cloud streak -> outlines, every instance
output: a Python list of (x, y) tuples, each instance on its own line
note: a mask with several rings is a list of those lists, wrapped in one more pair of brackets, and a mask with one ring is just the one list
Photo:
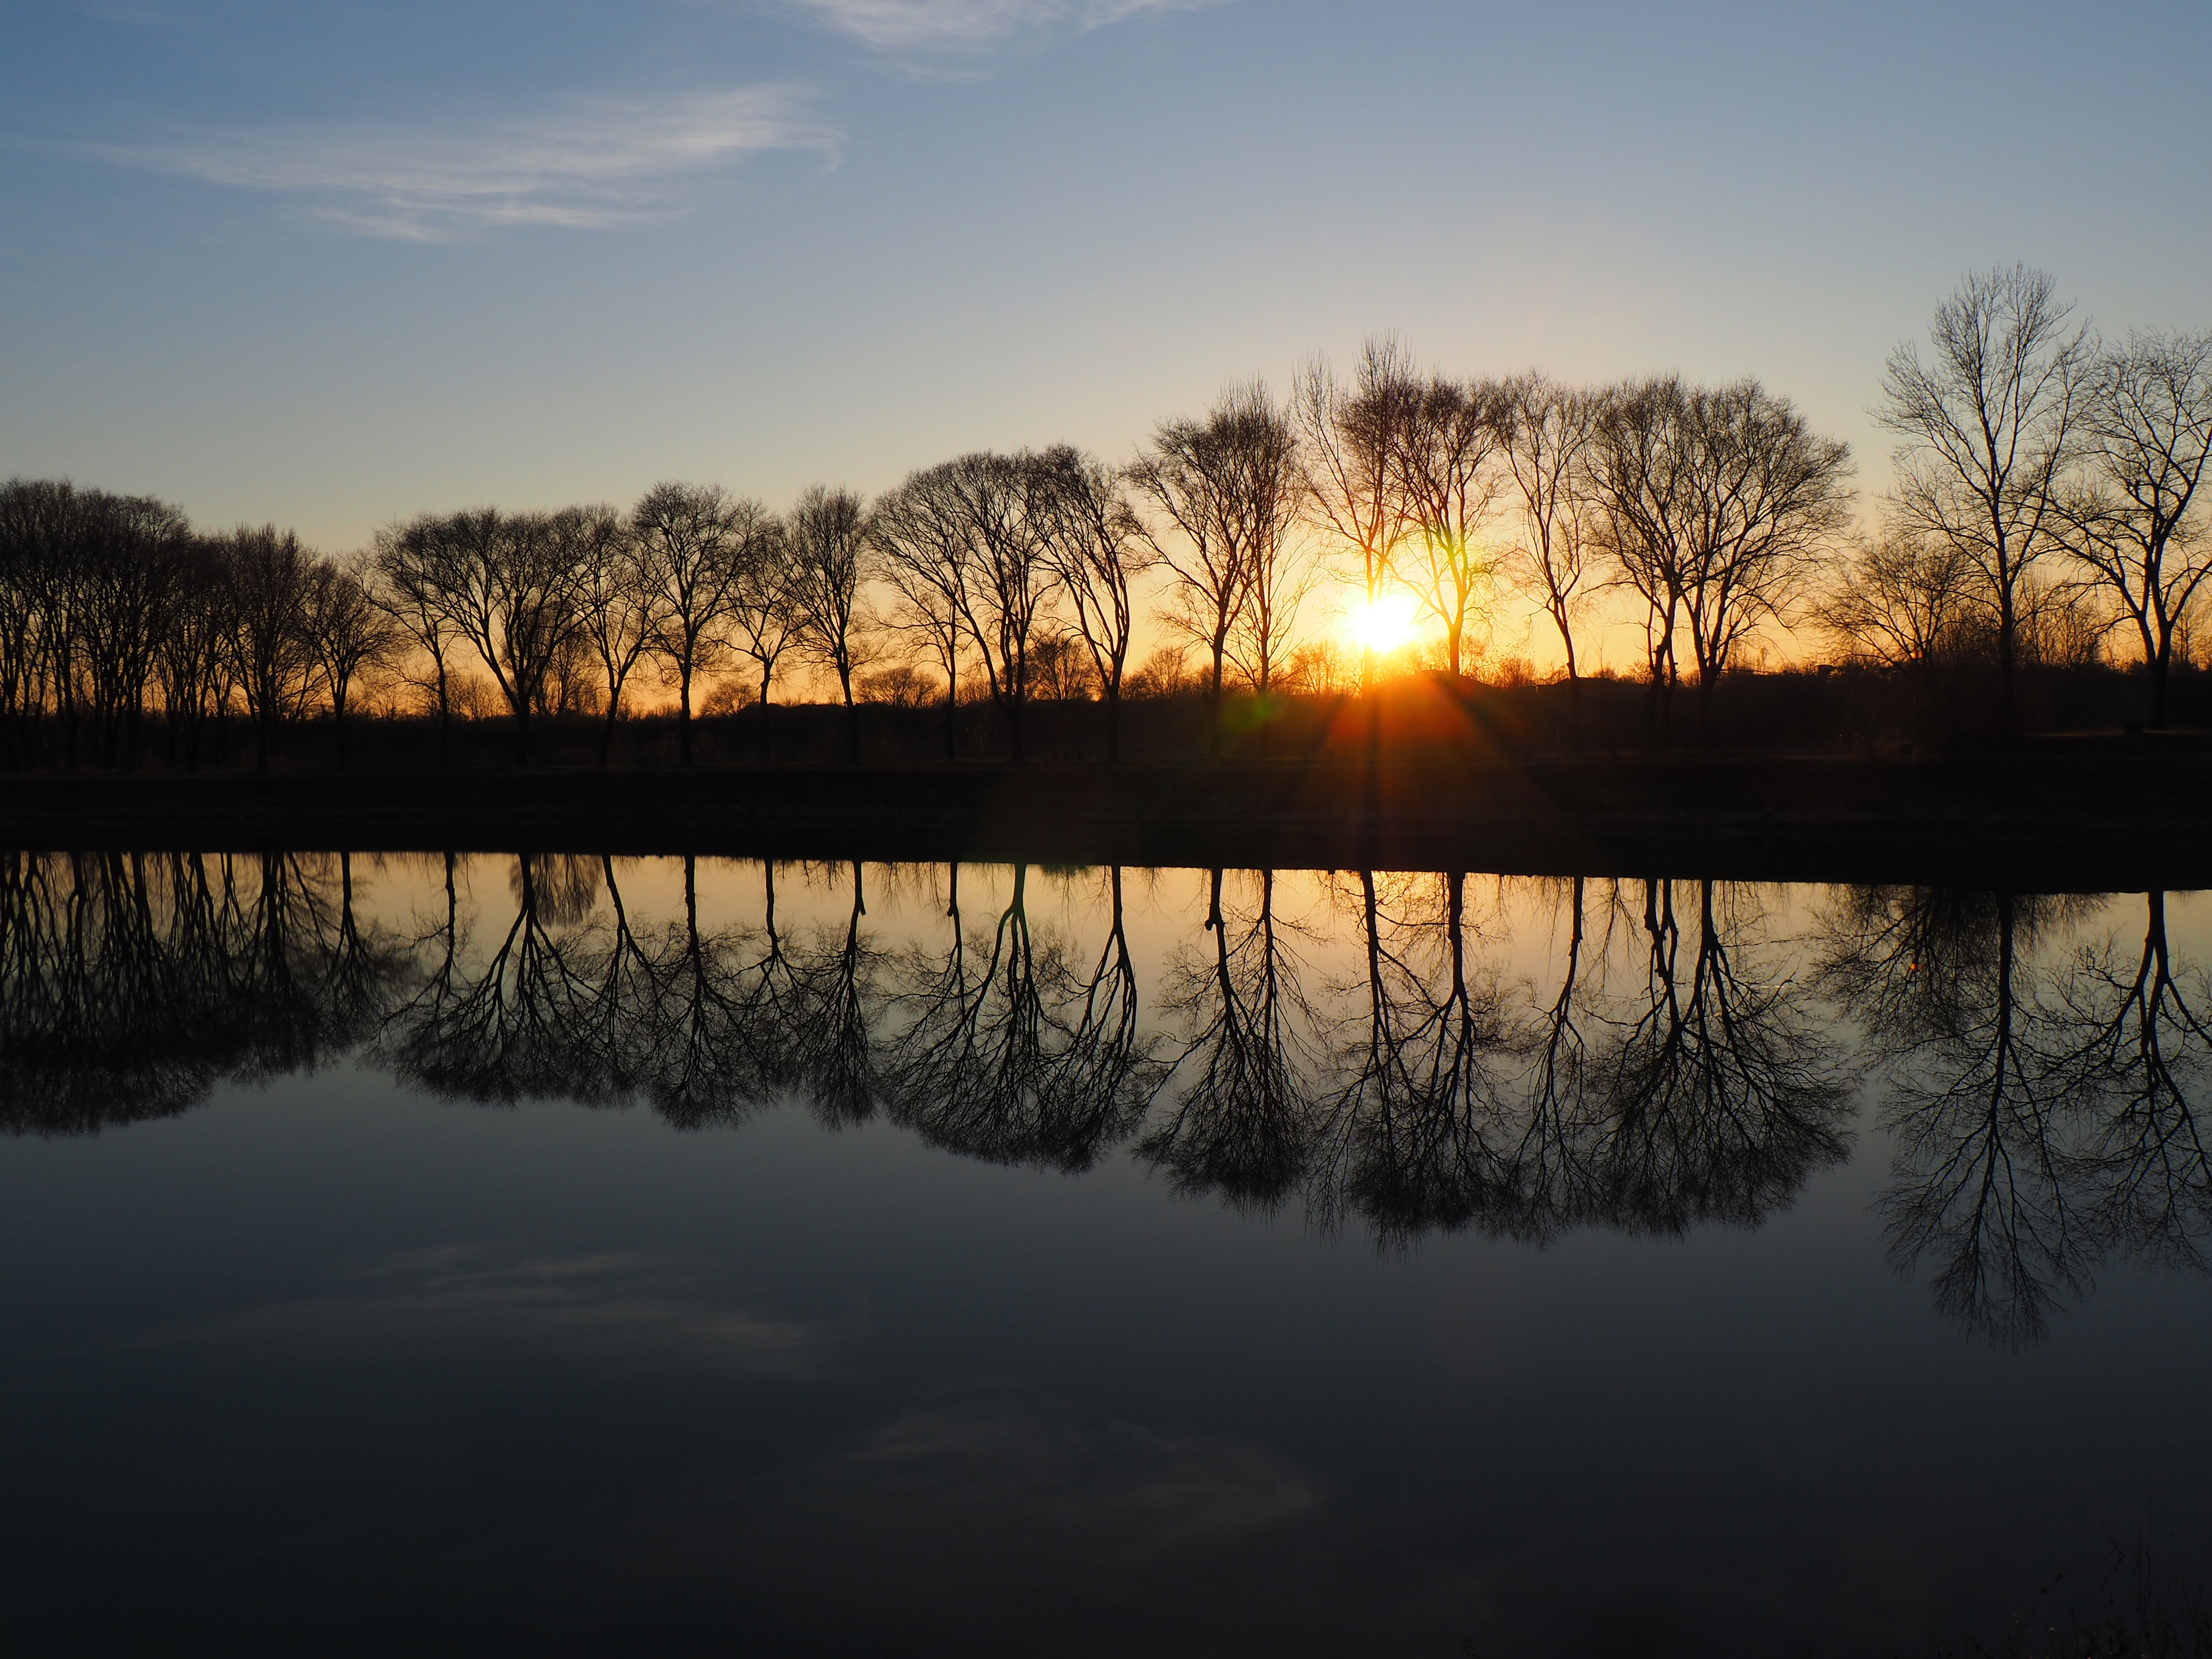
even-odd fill
[(389, 125), (182, 134), (157, 143), (80, 146), (81, 152), (112, 164), (294, 198), (317, 218), (363, 234), (441, 241), (517, 226), (598, 229), (665, 216), (681, 208), (685, 186), (763, 152), (811, 150), (835, 156), (838, 135), (813, 115), (811, 96), (804, 88), (767, 84), (684, 92), (654, 100), (582, 100), (548, 114), (457, 130)]
[(794, 3), (829, 27), (872, 47), (887, 52), (971, 49), (993, 45), (1012, 37), (1056, 28), (1085, 33), (1146, 12), (1196, 9), (1221, 0), (793, 0)]

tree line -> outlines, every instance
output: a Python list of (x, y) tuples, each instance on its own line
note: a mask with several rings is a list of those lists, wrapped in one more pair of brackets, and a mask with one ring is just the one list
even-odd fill
[[(1215, 753), (1229, 689), (1267, 696), (1311, 685), (1310, 601), (1339, 576), (1370, 618), (1395, 596), (1433, 629), (1437, 666), (1458, 677), (1480, 659), (1508, 593), (1555, 634), (1577, 741), (1592, 630), (1627, 628), (1638, 640), (1652, 739), (1674, 742), (1675, 690), (1687, 681), (1708, 740), (1715, 689), (1778, 632), (1815, 629), (1841, 656), (1891, 672), (1985, 663), (2010, 736), (2022, 661), (2093, 653), (2118, 628), (2148, 669), (2151, 722), (2162, 723), (2212, 559), (2194, 495), (2212, 446), (2212, 333), (2136, 333), (2106, 344), (2057, 301), (2049, 276), (2019, 267), (1972, 275), (1938, 308), (1928, 347), (1901, 345), (1887, 364), (1878, 418), (1900, 441), (1877, 534), (1858, 533), (1850, 451), (1753, 378), (1707, 386), (1668, 374), (1595, 387), (1424, 372), (1395, 341), (1371, 341), (1348, 378), (1314, 362), (1279, 399), (1261, 381), (1230, 388), (1204, 416), (1163, 422), (1125, 465), (1066, 447), (970, 454), (919, 470), (872, 502), (845, 489), (811, 488), (784, 514), (714, 484), (658, 483), (631, 507), (424, 514), (379, 532), (370, 550), (333, 559), (271, 525), (204, 535), (167, 503), (20, 477), (0, 488), (0, 711), (9, 761), (131, 763), (155, 712), (171, 763), (196, 766), (210, 721), (245, 719), (261, 767), (281, 726), (326, 713), (342, 765), (348, 715), (365, 684), (394, 680), (418, 687), (449, 758), (453, 718), (488, 682), (527, 764), (534, 720), (592, 710), (605, 765), (623, 712), (648, 675), (672, 693), (679, 757), (689, 764), (701, 697), (757, 702), (763, 744), (778, 674), (805, 665), (835, 680), (857, 761), (860, 700), (982, 697), (999, 711), (1012, 757), (1024, 757), (1024, 714), (1038, 697), (1097, 697), (1118, 758), (1124, 696), (1182, 684), (1176, 664), (1194, 648)], [(1173, 641), (1141, 672), (1131, 655), (1148, 620)], [(1382, 652), (1367, 635), (1357, 686), (1376, 688)]]

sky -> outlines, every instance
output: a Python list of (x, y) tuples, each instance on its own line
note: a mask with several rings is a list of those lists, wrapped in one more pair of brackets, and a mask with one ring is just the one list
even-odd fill
[(1601, 380), (1668, 368), (1704, 380), (1755, 374), (1852, 447), (1870, 499), (1887, 483), (1888, 442), (1872, 420), (1882, 361), (1969, 268), (2023, 260), (2046, 269), (2102, 329), (2212, 325), (2212, 6), (1333, 3), (1292, 0), (25, 0), (9, 9), (0, 94), (0, 471), (165, 496), (206, 526), (274, 520), (337, 551), (418, 510), (631, 500), (659, 478), (718, 481), (777, 506), (817, 481), (875, 491), (963, 450), (1071, 441), (1121, 459), (1163, 418), (1200, 412), (1226, 383), (1259, 374), (1279, 387), (1315, 352), (1346, 364), (1368, 335), (1392, 331), (1437, 370)]

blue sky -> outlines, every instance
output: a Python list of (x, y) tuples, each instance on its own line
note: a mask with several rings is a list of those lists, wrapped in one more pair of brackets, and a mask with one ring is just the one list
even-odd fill
[(0, 470), (162, 494), (207, 523), (275, 518), (337, 550), (420, 508), (629, 499), (660, 477), (716, 479), (780, 505), (811, 481), (875, 489), (964, 448), (1073, 440), (1121, 457), (1162, 416), (1198, 410), (1231, 378), (1287, 376), (1312, 351), (1348, 359), (1368, 332), (1391, 329), (1440, 368), (1598, 379), (1664, 368), (1708, 378), (1754, 372), (1855, 447), (1871, 489), (1886, 479), (1886, 443), (1868, 418), (1882, 358), (1967, 267), (2023, 258), (2050, 270), (2103, 327), (2212, 325), (2211, 6), (1326, 5), (1294, 0), (540, 0), (536, 3), (110, 0), (12, 8), (0, 78)]

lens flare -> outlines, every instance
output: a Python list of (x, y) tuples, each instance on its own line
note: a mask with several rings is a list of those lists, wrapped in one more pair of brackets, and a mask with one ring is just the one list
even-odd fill
[(1347, 631), (1352, 644), (1380, 656), (1394, 652), (1412, 640), (1415, 623), (1415, 600), (1407, 594), (1384, 595), (1358, 607), (1350, 618)]

